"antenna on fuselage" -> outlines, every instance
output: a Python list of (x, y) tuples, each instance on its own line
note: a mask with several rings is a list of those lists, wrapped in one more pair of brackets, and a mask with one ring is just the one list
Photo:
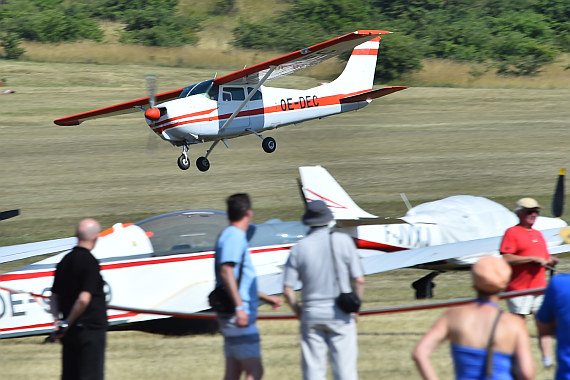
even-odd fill
[(412, 206), (407, 197), (405, 193), (400, 193), (400, 195), (406, 206), (408, 210), (409, 211), (412, 207)]

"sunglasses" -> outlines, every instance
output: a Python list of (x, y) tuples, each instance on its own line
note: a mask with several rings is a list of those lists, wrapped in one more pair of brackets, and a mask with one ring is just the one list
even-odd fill
[(539, 209), (526, 209), (525, 212), (528, 215), (535, 213), (538, 215), (540, 213)]

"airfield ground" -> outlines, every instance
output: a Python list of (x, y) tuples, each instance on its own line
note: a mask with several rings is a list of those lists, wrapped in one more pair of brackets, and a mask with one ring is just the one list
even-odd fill
[[(303, 211), (296, 183), (298, 166), (320, 164), (330, 171), (360, 206), (376, 215), (401, 216), (406, 209), (398, 194), (405, 192), (413, 205), (456, 194), (483, 195), (509, 207), (521, 196), (534, 196), (544, 205), (547, 216), (558, 169), (567, 166), (570, 148), (565, 140), (570, 126), (570, 89), (478, 89), (415, 87), (377, 100), (362, 111), (286, 127), (266, 133), (277, 140), (277, 151), (270, 156), (262, 151), (259, 138), (252, 136), (230, 141), (231, 150), (219, 145), (211, 156), (211, 171), (201, 174), (194, 166), (184, 173), (175, 164), (180, 151), (150, 134), (140, 114), (92, 121), (79, 127), (55, 127), (53, 119), (147, 95), (143, 75), (150, 71), (159, 75), (159, 91), (167, 91), (214, 76), (212, 70), (129, 65), (46, 64), (1, 61), (0, 78), (15, 94), (0, 94), (0, 173), (2, 194), (0, 210), (20, 208), (22, 215), (0, 223), (0, 246), (72, 235), (75, 222), (86, 216), (97, 217), (106, 228), (117, 222), (132, 222), (148, 216), (181, 209), (202, 208), (223, 209), (226, 195), (245, 191), (252, 195), (257, 223), (270, 218), (297, 219)], [(220, 334), (208, 334), (172, 337), (136, 332), (113, 332), (108, 335), (107, 379), (143, 379), (220, 378), (223, 372)], [(409, 355), (414, 345), (442, 311), (437, 310), (363, 317), (359, 321), (359, 368), (362, 379), (418, 377)], [(59, 373), (59, 346), (41, 344), (42, 337), (0, 340), (0, 377), (7, 379), (57, 378)], [(261, 321), (263, 353), (267, 379), (296, 379), (300, 377), (297, 321)], [(365, 307), (414, 303), (410, 282), (427, 273), (419, 270), (409, 269), (367, 277)], [(436, 278), (435, 300), (471, 296), (468, 273), (445, 273)], [(440, 348), (433, 358), (442, 378), (451, 378), (452, 369), (447, 347)], [(303, 88), (319, 84), (316, 79), (297, 76), (269, 84)], [(189, 151), (193, 159), (204, 153), (208, 146), (197, 146)], [(554, 373), (538, 367), (538, 379), (552, 378)], [(1, 273), (22, 265), (9, 263), (0, 266)], [(539, 364), (539, 354), (533, 339), (534, 361)], [(529, 331), (536, 336), (535, 327), (528, 321)]]

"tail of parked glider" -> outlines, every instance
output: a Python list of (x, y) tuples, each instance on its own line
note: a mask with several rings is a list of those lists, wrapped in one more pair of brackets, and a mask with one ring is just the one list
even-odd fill
[(306, 166), (304, 167), (299, 167), (304, 197), (307, 202), (318, 200), (324, 201), (333, 214), (336, 220), (358, 220), (362, 218), (377, 218), (377, 216), (371, 214), (361, 209), (351, 198), (348, 194), (329, 173), (326, 169), (321, 166)]

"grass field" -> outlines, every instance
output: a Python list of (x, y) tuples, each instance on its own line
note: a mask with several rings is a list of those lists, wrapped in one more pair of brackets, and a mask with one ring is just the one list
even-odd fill
[[(413, 204), (458, 194), (487, 196), (511, 208), (517, 197), (532, 196), (548, 207), (559, 167), (568, 167), (569, 147), (564, 139), (570, 126), (570, 88), (540, 89), (483, 89), (416, 87), (382, 98), (362, 111), (291, 126), (267, 133), (277, 139), (278, 150), (270, 156), (263, 152), (256, 136), (230, 140), (231, 150), (219, 145), (210, 157), (212, 168), (204, 174), (194, 168), (182, 173), (175, 163), (181, 151), (151, 135), (140, 114), (99, 120), (76, 127), (55, 127), (53, 119), (136, 98), (145, 96), (144, 74), (151, 71), (159, 75), (159, 92), (173, 89), (214, 76), (212, 70), (161, 66), (14, 62), (0, 61), (0, 77), (15, 94), (0, 94), (0, 165), (1, 191), (0, 210), (19, 208), (23, 215), (0, 223), (0, 245), (71, 236), (76, 222), (87, 215), (101, 219), (104, 229), (116, 222), (129, 222), (160, 213), (191, 208), (223, 209), (225, 196), (241, 190), (251, 194), (258, 223), (269, 218), (296, 219), (303, 213), (296, 182), (298, 166), (320, 164), (330, 171), (360, 206), (378, 215), (401, 216), (406, 209), (398, 194), (404, 191)], [(222, 341), (218, 334), (167, 337), (137, 332), (113, 332), (109, 334), (107, 379), (143, 379), (220, 378), (223, 372)], [(362, 317), (359, 323), (359, 366), (362, 379), (418, 377), (409, 355), (414, 345), (441, 311)], [(40, 344), (40, 337), (0, 341), (0, 366), (3, 379), (57, 378), (59, 371), (59, 346)], [(260, 322), (267, 379), (295, 379), (300, 377), (297, 322)], [(414, 302), (410, 282), (426, 273), (410, 269), (367, 277), (366, 307)], [(437, 277), (436, 300), (471, 295), (467, 273), (449, 273)], [(434, 357), (443, 379), (452, 377), (447, 348), (441, 348)], [(320, 81), (310, 77), (295, 76), (270, 84), (306, 88)], [(208, 146), (194, 146), (190, 152), (192, 159), (204, 153)], [(552, 373), (540, 369), (538, 379), (552, 378)], [(0, 265), (1, 273), (14, 268), (16, 264)], [(538, 351), (532, 347), (538, 364)]]

